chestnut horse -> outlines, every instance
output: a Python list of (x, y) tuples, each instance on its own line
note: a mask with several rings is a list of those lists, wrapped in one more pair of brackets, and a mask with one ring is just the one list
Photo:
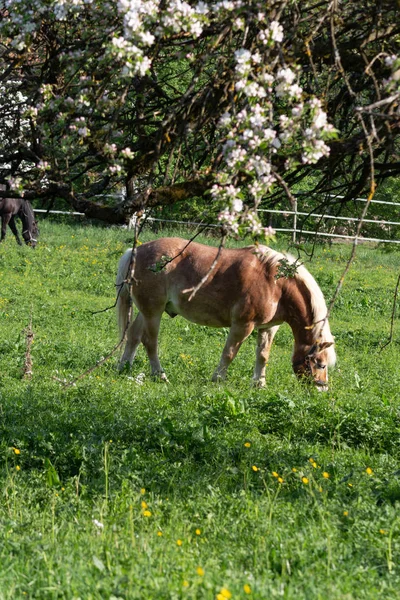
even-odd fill
[(16, 225), (15, 220), (15, 216), (17, 216), (21, 219), (23, 228), (22, 235), (25, 243), (35, 248), (37, 242), (38, 232), (37, 224), (35, 220), (33, 209), (29, 201), (17, 198), (0, 198), (0, 213), (2, 224), (0, 241), (3, 241), (6, 235), (6, 229), (8, 224), (15, 237), (18, 244), (22, 245)]
[[(280, 324), (287, 321), (294, 335), (293, 368), (297, 376), (309, 376), (320, 390), (327, 390), (328, 367), (335, 364), (334, 342), (330, 331), (325, 300), (317, 283), (304, 266), (296, 266), (293, 276), (281, 276), (282, 265), (294, 264), (293, 258), (261, 245), (235, 249), (222, 249), (218, 257), (218, 249), (178, 238), (163, 238), (138, 246), (134, 256), (129, 248), (120, 260), (116, 284), (118, 289), (117, 312), (121, 336), (127, 330), (127, 342), (120, 363), (121, 370), (127, 362), (131, 365), (140, 342), (144, 344), (150, 362), (152, 374), (168, 381), (158, 358), (157, 343), (162, 312), (174, 317), (179, 314), (191, 322), (212, 327), (230, 327), (229, 334), (219, 363), (212, 377), (213, 381), (225, 378), (227, 370), (243, 342), (254, 329), (258, 329), (254, 382), (259, 386), (265, 386), (265, 372), (272, 342)], [(127, 329), (130, 304), (129, 289), (127, 283), (133, 265), (132, 288), (133, 301), (139, 312)], [(191, 297), (191, 293), (202, 280), (202, 284)]]

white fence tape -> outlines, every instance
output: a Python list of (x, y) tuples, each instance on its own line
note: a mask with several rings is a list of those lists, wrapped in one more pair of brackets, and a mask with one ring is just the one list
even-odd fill
[[(297, 202), (294, 210), (259, 209), (259, 212), (270, 214), (279, 214), (285, 217), (293, 216), (293, 227), (283, 228), (274, 226), (275, 232), (292, 233), (295, 242), (298, 234), (351, 240), (355, 240), (357, 236), (346, 235), (338, 233), (305, 230), (298, 228), (298, 217), (301, 216), (318, 218), (322, 220), (332, 220), (352, 222), (358, 222), (359, 218), (297, 211)], [(169, 219), (163, 219), (152, 217), (148, 217), (148, 221), (181, 225), (211, 228), (219, 227), (217, 224), (206, 224), (199, 222)], [(85, 213), (66, 211), (52, 210), (48, 211), (44, 209), (34, 209), (34, 213), (43, 213), (85, 217)], [(400, 221), (388, 221), (381, 219), (364, 219), (362, 223), (368, 223), (386, 226), (400, 226)], [(373, 237), (366, 237), (360, 236), (357, 238), (361, 243), (362, 241), (400, 244), (400, 239), (381, 239)], [(400, 207), (400, 202), (391, 202), (379, 200), (371, 200), (370, 204), (379, 204)], [(133, 228), (136, 220), (135, 214), (129, 222), (129, 228)], [(356, 198), (353, 200), (366, 203), (368, 199)], [(333, 198), (343, 199), (345, 196), (333, 196)]]

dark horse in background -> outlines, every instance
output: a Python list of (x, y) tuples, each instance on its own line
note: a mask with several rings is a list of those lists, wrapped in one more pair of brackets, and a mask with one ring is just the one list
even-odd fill
[(22, 236), (26, 244), (35, 247), (37, 242), (38, 234), (38, 229), (33, 210), (29, 201), (18, 198), (0, 198), (1, 233), (1, 242), (5, 238), (7, 225), (10, 227), (19, 245), (23, 245), (16, 226), (15, 217), (17, 216), (21, 219), (23, 228), (22, 232)]

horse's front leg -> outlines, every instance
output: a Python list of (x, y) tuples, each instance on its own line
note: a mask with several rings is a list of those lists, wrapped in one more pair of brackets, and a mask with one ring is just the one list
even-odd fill
[(253, 378), (255, 385), (259, 387), (265, 387), (265, 376), (266, 366), (269, 356), (273, 340), (276, 333), (279, 328), (279, 325), (266, 329), (261, 329), (258, 331), (258, 335), (256, 351), (256, 360)]
[(12, 215), (10, 214), (3, 214), (2, 217), (1, 236), (0, 242), (1, 241), (3, 241), (5, 239), (6, 235), (6, 229), (8, 224), (10, 220)]
[(15, 221), (15, 220), (14, 216), (11, 216), (11, 218), (9, 222), (9, 226), (13, 233), (15, 237), (18, 244), (22, 246), (22, 242), (19, 236), (19, 235)]
[(217, 381), (220, 379), (225, 379), (228, 367), (237, 354), (243, 341), (250, 335), (254, 328), (254, 323), (248, 323), (244, 324), (234, 323), (231, 327), (228, 336), (220, 361), (212, 377), (212, 381)]
[(152, 377), (158, 377), (163, 381), (168, 382), (167, 377), (161, 365), (158, 355), (158, 336), (161, 319), (161, 314), (148, 318), (143, 315), (144, 323), (144, 329), (141, 341), (145, 347), (150, 362), (151, 370)]

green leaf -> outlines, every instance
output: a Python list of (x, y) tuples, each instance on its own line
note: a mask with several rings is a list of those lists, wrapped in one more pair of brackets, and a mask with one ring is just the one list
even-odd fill
[(57, 471), (48, 458), (45, 458), (44, 464), (47, 484), (50, 487), (52, 487), (60, 485), (60, 480)]
[(104, 572), (106, 568), (103, 562), (96, 556), (94, 554), (92, 558), (94, 566), (95, 566), (99, 571)]

